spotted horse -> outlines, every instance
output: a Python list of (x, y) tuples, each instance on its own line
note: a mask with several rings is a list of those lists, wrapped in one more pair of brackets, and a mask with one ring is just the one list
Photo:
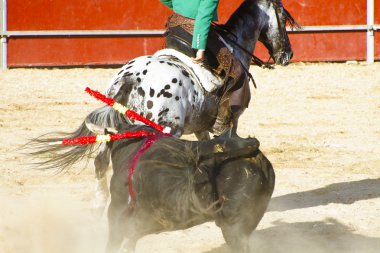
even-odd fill
[[(187, 59), (182, 53), (165, 50), (151, 56), (142, 56), (132, 60), (125, 65), (112, 80), (107, 90), (106, 95), (147, 118), (163, 125), (171, 127), (173, 136), (179, 137), (184, 134), (194, 133), (198, 139), (209, 139), (208, 131), (212, 131), (221, 101), (217, 91), (224, 88), (218, 86), (220, 80), (203, 69), (198, 65), (191, 64), (191, 59)], [(290, 26), (299, 26), (282, 4), (281, 0), (245, 0), (235, 11), (223, 26), (226, 32), (221, 39), (225, 42), (244, 68), (249, 69), (257, 40), (263, 43), (276, 64), (287, 65), (293, 54), (286, 29), (287, 22)], [(89, 135), (91, 128), (117, 128), (121, 125), (136, 124), (109, 107), (105, 106), (89, 114), (78, 130), (68, 137)], [(97, 180), (95, 206), (100, 210), (104, 209), (109, 193), (105, 174), (110, 163), (110, 151), (107, 145), (102, 144), (95, 159), (95, 170)]]

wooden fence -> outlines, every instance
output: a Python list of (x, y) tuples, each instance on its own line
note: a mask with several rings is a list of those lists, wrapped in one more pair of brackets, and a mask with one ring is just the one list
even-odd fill
[[(163, 47), (163, 40), (162, 36), (166, 19), (170, 12), (166, 7), (157, 0), (91, 0), (1, 0), (0, 32), (1, 40), (0, 54), (2, 67), (55, 66), (107, 65), (122, 64), (137, 56), (150, 54)], [(295, 55), (292, 61), (332, 61), (365, 60), (372, 62), (380, 59), (380, 37), (378, 32), (380, 21), (380, 1), (368, 0), (283, 0), (283, 4), (304, 28), (300, 31), (290, 31), (290, 38)], [(242, 0), (221, 0), (219, 7), (220, 22), (225, 22), (233, 11), (238, 7)], [(254, 53), (266, 60), (269, 56), (264, 47), (259, 44)]]

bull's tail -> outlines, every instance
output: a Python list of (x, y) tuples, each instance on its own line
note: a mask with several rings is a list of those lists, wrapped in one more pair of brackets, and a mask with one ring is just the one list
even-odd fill
[(26, 144), (26, 148), (33, 150), (30, 154), (38, 157), (42, 160), (34, 164), (41, 169), (55, 169), (60, 172), (70, 169), (74, 164), (85, 158), (88, 160), (93, 153), (97, 150), (98, 145), (94, 144), (88, 145), (80, 145), (76, 146), (62, 145), (62, 141), (65, 139), (71, 139), (84, 136), (94, 135), (94, 130), (90, 129), (95, 126), (100, 129), (111, 128), (116, 128), (121, 124), (125, 124), (127, 123), (124, 117), (110, 107), (105, 106), (90, 113), (76, 131), (71, 133), (55, 132), (43, 135), (32, 140)]

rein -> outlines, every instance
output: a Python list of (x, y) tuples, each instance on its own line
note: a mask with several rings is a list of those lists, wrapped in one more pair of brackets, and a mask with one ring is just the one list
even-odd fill
[[(223, 25), (212, 22), (212, 23), (221, 37), (226, 40), (238, 48), (244, 53), (252, 58), (253, 63), (259, 66), (260, 67), (270, 69), (274, 69), (273, 65), (268, 63), (272, 57), (271, 54), (267, 62), (265, 62), (258, 57), (253, 54), (255, 53), (250, 52), (237, 42), (237, 36)], [(279, 12), (280, 13), (283, 7), (281, 3), (274, 0), (269, 1), (273, 4), (279, 31), (282, 36), (284, 36), (285, 32), (285, 31), (281, 25)], [(256, 85), (252, 75), (250, 73), (248, 69), (240, 62), (244, 71), (245, 71), (256, 88)], [(234, 39), (232, 39), (228, 37), (223, 37), (221, 33), (233, 35)]]
[[(236, 41), (237, 37), (234, 33), (226, 28), (222, 25), (213, 22), (213, 25), (217, 28), (216, 30), (223, 39), (226, 40), (237, 47), (238, 48), (253, 59), (253, 63), (257, 65), (262, 68), (273, 69), (275, 68), (270, 64), (269, 63), (269, 59), (270, 61), (271, 57), (269, 58), (267, 63), (266, 63), (252, 53), (250, 52), (242, 46)], [(249, 71), (240, 60), (236, 58), (239, 62), (243, 70), (252, 82), (255, 88), (257, 88), (257, 86), (252, 75)], [(235, 40), (228, 37), (223, 37), (220, 31), (230, 34), (235, 38)]]
[(266, 63), (252, 53), (250, 52), (238, 43), (236, 41), (237, 37), (233, 32), (228, 29), (223, 25), (213, 22), (213, 24), (217, 29), (218, 30), (231, 35), (236, 39), (231, 39), (227, 37), (224, 37), (219, 33), (223, 38), (224, 39), (228, 41), (232, 44), (236, 46), (238, 48), (243, 52), (249, 56), (252, 57), (254, 64), (258, 65), (260, 67), (264, 68), (273, 69), (274, 67), (270, 64), (268, 62)]

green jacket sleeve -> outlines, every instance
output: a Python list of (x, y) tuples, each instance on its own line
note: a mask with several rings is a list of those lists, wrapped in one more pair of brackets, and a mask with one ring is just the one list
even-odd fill
[(195, 20), (195, 24), (192, 43), (192, 47), (196, 49), (205, 49), (206, 47), (207, 39), (211, 23), (216, 15), (216, 11), (219, 3), (219, 0), (201, 0)]
[(161, 2), (167, 6), (168, 8), (173, 9), (173, 7), (172, 0), (160, 0), (160, 2)]

